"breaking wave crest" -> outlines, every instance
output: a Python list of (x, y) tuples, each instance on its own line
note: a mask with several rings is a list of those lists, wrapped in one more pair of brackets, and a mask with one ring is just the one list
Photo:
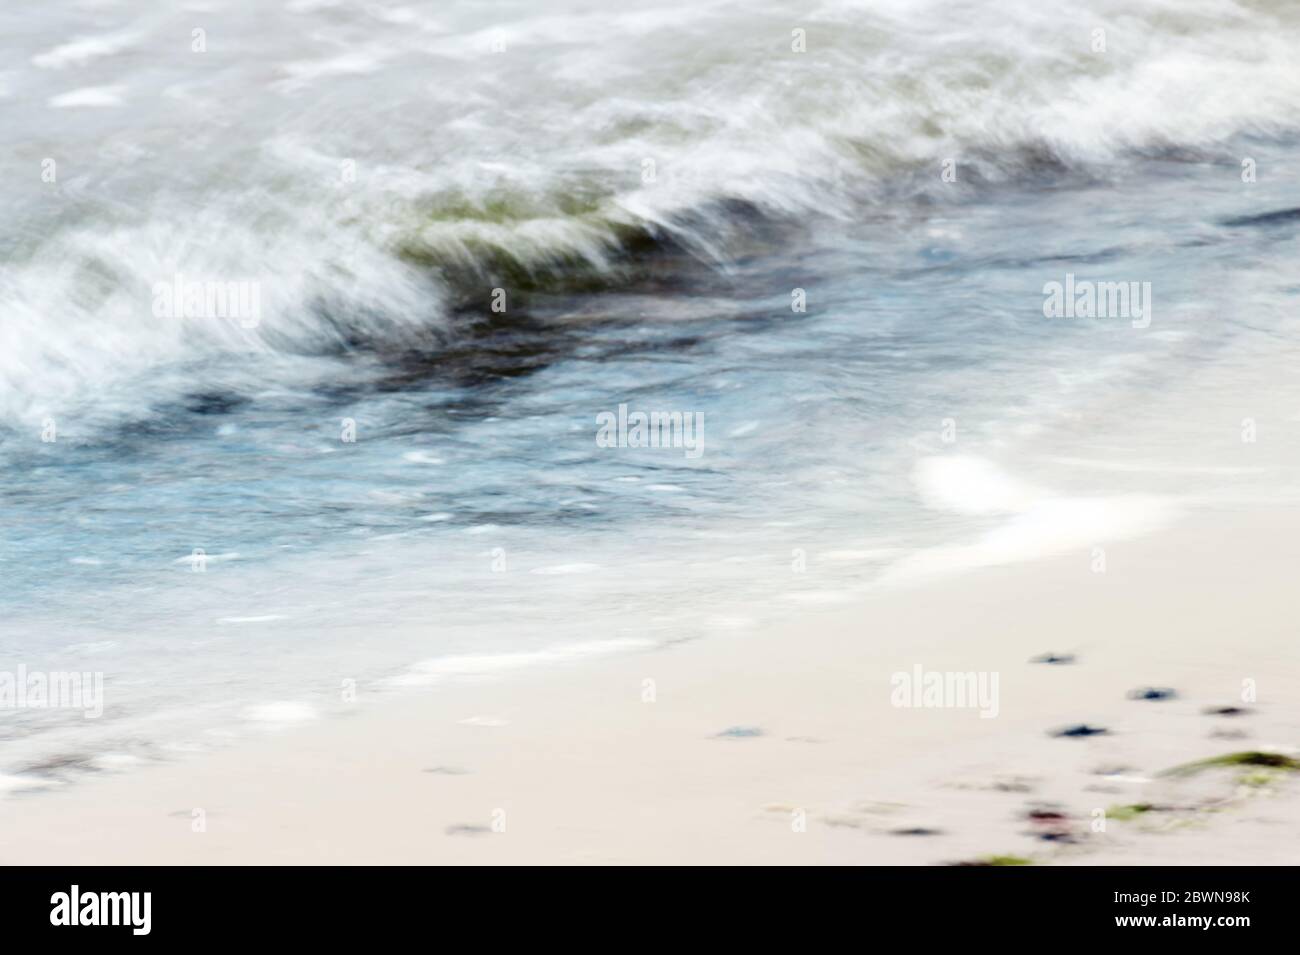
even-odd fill
[[(646, 247), (668, 245), (724, 268), (751, 238), (757, 221), (850, 220), (920, 204), (975, 200), (1004, 181), (1044, 175), (1123, 176), (1126, 163), (1155, 156), (1238, 164), (1241, 137), (1286, 135), (1300, 127), (1300, 8), (1288, 3), (1130, 0), (1085, 5), (1054, 0), (893, 3), (876, 10), (834, 1), (801, 13), (779, 3), (692, 2), (637, 9), (564, 2), (495, 5), (415, 3), (396, 8), (300, 0), (274, 12), (252, 2), (208, 17), (205, 60), (170, 37), (190, 35), (190, 17), (136, 3), (133, 14), (82, 9), (51, 15), (37, 31), (5, 31), (29, 44), (0, 89), (10, 115), (3, 168), (13, 214), (0, 237), (0, 415), (17, 427), (74, 409), (93, 417), (136, 416), (190, 387), (196, 366), (214, 387), (244, 392), (337, 376), (339, 363), (383, 349), (434, 348), (457, 333), (457, 314), (488, 309), (494, 292), (621, 282)], [(260, 299), (256, 324), (156, 315), (154, 289), (180, 280), (257, 283)], [(55, 181), (35, 182), (31, 164), (44, 156), (58, 162)], [(949, 159), (957, 181), (940, 176)]]

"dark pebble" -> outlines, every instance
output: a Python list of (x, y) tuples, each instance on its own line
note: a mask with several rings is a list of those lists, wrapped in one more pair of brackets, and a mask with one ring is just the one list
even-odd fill
[(1051, 735), (1058, 737), (1070, 737), (1074, 738), (1108, 734), (1108, 730), (1104, 728), (1090, 726), (1085, 724), (1079, 724), (1073, 726), (1051, 731)]
[(1223, 706), (1219, 707), (1207, 707), (1203, 712), (1208, 715), (1229, 716), (1235, 716), (1246, 715), (1251, 711), (1247, 708), (1232, 706)]
[(1173, 688), (1157, 687), (1143, 687), (1129, 692), (1128, 697), (1135, 700), (1148, 700), (1153, 701), (1173, 699), (1178, 695)]
[(1068, 819), (1064, 813), (1053, 810), (1043, 809), (1036, 809), (1031, 811), (1027, 814), (1028, 818), (1036, 822), (1064, 822)]
[(1029, 662), (1036, 663), (1062, 665), (1075, 663), (1076, 659), (1074, 655), (1070, 654), (1046, 653), (1033, 658)]

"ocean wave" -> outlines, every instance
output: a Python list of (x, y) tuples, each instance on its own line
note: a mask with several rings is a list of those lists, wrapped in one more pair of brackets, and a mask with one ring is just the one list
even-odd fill
[[(563, 1), (499, 6), (415, 2), (391, 11), (365, 4), (297, 5), (271, 12), (250, 3), (208, 15), (212, 49), (202, 53), (161, 39), (193, 18), (136, 4), (134, 23), (113, 22), (95, 11), (60, 11), (18, 35), (29, 47), (5, 82), (16, 109), (6, 132), (5, 182), (32, 182), (32, 161), (46, 156), (58, 165), (54, 180), (12, 190), (13, 217), (0, 235), (0, 417), (24, 429), (70, 414), (85, 426), (142, 414), (193, 389), (194, 377), (234, 394), (339, 377), (339, 360), (373, 349), (435, 351), (457, 331), (457, 311), (491, 311), (499, 288), (507, 299), (537, 288), (576, 291), (623, 282), (643, 251), (668, 246), (725, 267), (762, 221), (855, 220), (872, 210), (977, 199), (1000, 184), (1051, 174), (1122, 177), (1131, 163), (1161, 157), (1238, 164), (1241, 137), (1289, 135), (1300, 127), (1300, 7), (1274, 2), (908, 2), (873, 10), (841, 1), (793, 11), (784, 3), (707, 2), (633, 9)], [(254, 285), (260, 313), (252, 323), (157, 308), (157, 288), (187, 282)], [(113, 100), (87, 112), (68, 93), (113, 87)]]

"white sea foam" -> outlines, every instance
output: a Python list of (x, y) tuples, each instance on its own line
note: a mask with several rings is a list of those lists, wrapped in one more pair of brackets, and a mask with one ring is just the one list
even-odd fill
[(25, 790), (44, 788), (60, 784), (55, 781), (45, 778), (30, 776), (0, 774), (0, 797)]
[(533, 574), (550, 576), (557, 575), (570, 575), (591, 573), (600, 570), (600, 565), (589, 563), (578, 562), (566, 564), (541, 566), (530, 570)]
[(923, 459), (917, 466), (916, 484), (924, 502), (934, 508), (972, 515), (1021, 512), (1044, 497), (1044, 492), (1018, 481), (1001, 471), (991, 461), (969, 456), (955, 455)]
[(287, 724), (304, 722), (316, 719), (318, 715), (316, 708), (309, 704), (299, 702), (279, 701), (250, 706), (243, 711), (244, 718), (252, 722), (271, 724)]
[(887, 548), (851, 549), (842, 549), (827, 551), (817, 555), (818, 559), (846, 563), (876, 561), (897, 555), (898, 548), (891, 547)]
[(413, 666), (407, 673), (391, 678), (388, 682), (395, 686), (417, 686), (434, 684), (453, 679), (471, 677), (487, 677), (521, 669), (579, 661), (585, 659), (653, 647), (652, 641), (635, 638), (624, 638), (559, 645), (537, 651), (452, 655), (426, 660)]
[[(730, 200), (771, 214), (851, 219), (891, 190), (921, 191), (942, 202), (955, 194), (933, 171), (940, 157), (960, 157), (959, 183), (1006, 180), (1047, 159), (1068, 167), (1169, 149), (1214, 150), (1241, 133), (1300, 129), (1300, 7), (1280, 2), (1243, 8), (1230, 0), (1101, 0), (1084, 9), (1069, 0), (924, 0), (900, 5), (822, 4), (803, 27), (778, 0), (662, 4), (653, 9), (553, 0), (487, 25), (473, 4), (414, 1), (386, 15), (344, 16), (331, 4), (308, 2), (231, 19), (220, 42), (236, 50), (254, 41), (281, 54), (273, 88), (259, 57), (196, 74), (188, 42), (193, 16), (134, 0), (114, 13), (124, 26), (112, 33), (24, 15), (10, 81), (54, 108), (7, 115), (5, 133), (15, 141), (76, 137), (86, 109), (124, 106), (130, 90), (184, 84), (185, 98), (142, 110), (117, 109), (94, 134), (118, 153), (152, 156), (183, 150), (185, 161), (122, 163), (103, 150), (82, 150), (58, 180), (64, 201), (55, 206), (16, 193), (13, 220), (23, 240), (0, 270), (0, 418), (28, 422), (76, 409), (80, 422), (141, 413), (186, 386), (185, 362), (238, 355), (225, 384), (238, 390), (322, 373), (308, 357), (343, 345), (353, 335), (427, 343), (445, 320), (445, 270), (504, 256), (536, 274), (580, 261), (608, 270), (631, 228), (673, 236), (702, 255), (726, 258)], [(146, 290), (176, 273), (259, 281), (263, 315), (256, 329), (212, 321), (152, 319)], [(30, 159), (17, 152), (0, 167), (6, 181), (21, 182)], [(211, 121), (200, 129), (183, 125), (198, 101)], [(795, 27), (807, 30), (805, 53), (790, 49)], [(1091, 49), (1093, 29), (1106, 29), (1106, 52)], [(85, 71), (89, 85), (67, 89), (73, 71)], [(148, 46), (151, 56), (137, 62), (121, 54)]]
[(55, 109), (65, 109), (91, 107), (97, 108), (121, 106), (124, 99), (125, 87), (120, 85), (107, 85), (109, 86), (83, 87), (50, 97), (49, 106)]
[(95, 59), (112, 56), (134, 44), (138, 39), (138, 35), (132, 32), (119, 32), (115, 33), (79, 37), (57, 46), (43, 53), (33, 56), (31, 62), (39, 68), (48, 69), (62, 69), (69, 66), (79, 66)]
[(190, 566), (233, 561), (240, 559), (240, 554), (236, 552), (222, 552), (224, 553), (208, 554), (204, 553), (187, 555), (176, 559), (171, 563), (190, 565)]
[(932, 547), (902, 558), (876, 580), (877, 586), (910, 583), (978, 567), (1020, 562), (1077, 551), (1085, 568), (1094, 548), (1147, 534), (1176, 520), (1186, 503), (1170, 496), (1127, 494), (1092, 497), (1057, 496), (1008, 476), (986, 459), (954, 457), (923, 460), (917, 470), (917, 486), (928, 506), (964, 514), (994, 517), (999, 523), (972, 543)]

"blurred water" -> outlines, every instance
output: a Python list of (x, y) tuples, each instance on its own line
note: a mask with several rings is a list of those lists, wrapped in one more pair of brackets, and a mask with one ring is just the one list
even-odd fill
[[(6, 217), (0, 270), (1, 654), (31, 668), (105, 671), (105, 717), (33, 709), (7, 714), (0, 771), (39, 767), (47, 777), (220, 740), (236, 725), (336, 712), (345, 680), (368, 696), (497, 669), (644, 648), (837, 605), (1009, 520), (998, 500), (1132, 498), (1134, 518), (1200, 502), (1287, 493), (1293, 476), (1275, 460), (1233, 460), (1241, 418), (1294, 416), (1286, 358), (1296, 346), (1295, 218), (1241, 219), (1300, 206), (1292, 161), (1300, 80), (1285, 48), (1298, 19), (1285, 5), (1243, 21), (1229, 4), (1152, 7), (1117, 30), (1118, 5), (1025, 4), (1001, 33), (967, 31), (922, 4), (871, 11), (827, 6), (808, 19), (809, 53), (788, 54), (792, 17), (778, 5), (699, 4), (651, 13), (569, 7), (297, 3), (273, 10), (240, 4), (175, 12), (73, 6), (2, 24), (22, 52), (4, 78)], [(262, 322), (154, 318), (150, 290), (175, 275), (261, 282)], [(1153, 320), (1044, 318), (1043, 285), (1070, 272), (1089, 280), (1151, 282)], [(705, 450), (598, 448), (597, 415), (618, 408), (703, 413)], [(1078, 550), (1127, 530), (1053, 505), (1015, 556)], [(1087, 50), (1091, 23), (1111, 25), (1105, 58)], [(1219, 403), (1247, 393), (1275, 395), (1265, 406)], [(942, 158), (960, 156), (956, 184), (940, 179)], [(38, 180), (44, 156), (58, 157), (56, 182)], [(1258, 162), (1258, 182), (1242, 183), (1244, 156)], [(208, 51), (191, 53), (191, 29), (203, 27)], [(507, 311), (491, 311), (492, 289), (508, 291)]]

